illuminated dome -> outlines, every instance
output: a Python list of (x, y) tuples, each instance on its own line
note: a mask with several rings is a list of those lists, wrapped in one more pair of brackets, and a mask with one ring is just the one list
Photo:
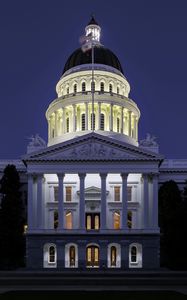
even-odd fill
[[(96, 64), (100, 64), (107, 65), (113, 67), (117, 69), (123, 74), (123, 71), (120, 63), (119, 60), (115, 54), (110, 50), (100, 45), (95, 47), (94, 48), (94, 63)], [(63, 72), (63, 74), (68, 70), (76, 66), (86, 64), (91, 64), (91, 59), (92, 61), (91, 54), (91, 50), (86, 52), (83, 52), (81, 48), (79, 48), (72, 53), (68, 59), (65, 65)]]

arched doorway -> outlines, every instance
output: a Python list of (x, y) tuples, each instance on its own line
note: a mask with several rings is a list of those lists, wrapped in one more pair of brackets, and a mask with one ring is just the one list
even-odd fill
[(86, 249), (86, 266), (89, 267), (99, 267), (99, 247), (95, 245), (89, 245)]

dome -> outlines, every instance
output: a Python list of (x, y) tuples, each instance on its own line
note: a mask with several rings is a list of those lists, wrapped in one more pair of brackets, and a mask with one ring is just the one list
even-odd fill
[[(94, 63), (97, 64), (101, 64), (110, 66), (115, 68), (121, 72), (123, 75), (123, 70), (119, 61), (119, 60), (115, 54), (110, 50), (102, 46), (97, 46), (95, 47), (94, 48)], [(73, 52), (68, 59), (64, 67), (63, 74), (68, 70), (76, 66), (84, 64), (91, 64), (92, 61), (91, 56), (91, 50), (84, 52), (83, 52), (81, 48), (79, 48)]]

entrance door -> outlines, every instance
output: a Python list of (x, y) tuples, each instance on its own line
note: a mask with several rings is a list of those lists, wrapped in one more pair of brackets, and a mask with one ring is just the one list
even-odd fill
[(86, 250), (86, 257), (87, 267), (99, 267), (99, 247), (94, 245), (90, 245), (92, 246), (88, 246)]
[(99, 230), (100, 226), (100, 214), (98, 213), (87, 213), (86, 216), (86, 229), (89, 230)]

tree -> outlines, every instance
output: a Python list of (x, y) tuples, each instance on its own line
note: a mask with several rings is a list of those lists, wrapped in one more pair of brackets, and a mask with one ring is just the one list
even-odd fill
[(2, 195), (1, 207), (0, 212), (0, 266), (3, 268), (15, 268), (21, 266), (24, 258), (24, 237), (23, 230), (24, 226), (23, 207), (20, 190), (20, 181), (19, 174), (16, 169), (15, 165), (7, 165), (4, 171), (3, 176), (0, 181), (0, 192)]

